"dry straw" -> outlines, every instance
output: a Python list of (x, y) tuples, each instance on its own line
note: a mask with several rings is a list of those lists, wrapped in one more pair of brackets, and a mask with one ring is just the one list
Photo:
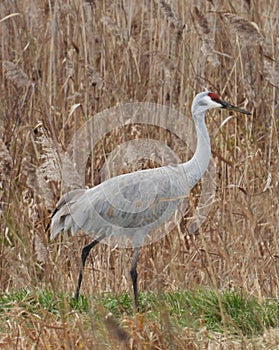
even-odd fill
[[(0, 224), (0, 288), (2, 293), (25, 288), (34, 289), (46, 286), (57, 293), (61, 291), (70, 296), (76, 281), (81, 246), (91, 238), (82, 236), (77, 238), (65, 237), (50, 243), (48, 233), (44, 230), (63, 188), (76, 188), (85, 182), (86, 187), (100, 183), (102, 169), (111, 152), (132, 137), (156, 139), (174, 150), (184, 162), (192, 156), (186, 144), (165, 130), (139, 125), (120, 128), (102, 137), (88, 159), (82, 180), (65, 152), (77, 130), (94, 115), (123, 102), (141, 101), (169, 105), (190, 118), (190, 106), (194, 94), (207, 88), (221, 94), (223, 98), (252, 112), (252, 117), (230, 116), (224, 112), (210, 112), (207, 121), (217, 173), (217, 191), (208, 218), (194, 239), (188, 238), (186, 228), (200, 195), (200, 185), (191, 194), (189, 211), (178, 227), (161, 241), (142, 249), (139, 260), (139, 288), (143, 291), (165, 292), (180, 289), (194, 289), (198, 286), (240, 290), (260, 298), (279, 297), (278, 244), (279, 191), (278, 124), (279, 97), (278, 56), (279, 9), (277, 0), (257, 2), (178, 1), (67, 1), (38, 1), (24, 0), (15, 2), (1, 0), (0, 11), (4, 20), (0, 22), (2, 68), (0, 72), (1, 89), (0, 128), (0, 193), (2, 210)], [(40, 319), (35, 315), (27, 314), (28, 322), (19, 315), (23, 311), (14, 305), (4, 316), (9, 318), (6, 342), (8, 348), (27, 348), (37, 340), (39, 348), (60, 348), (62, 338), (65, 349), (78, 348), (90, 349), (95, 341), (95, 323), (87, 332), (79, 314), (69, 310), (60, 323), (45, 310), (45, 318)], [(109, 291), (119, 295), (131, 289), (127, 267), (131, 261), (130, 252), (99, 245), (95, 250), (87, 266), (82, 293), (87, 296)], [(161, 327), (154, 323), (152, 329), (143, 327), (141, 347), (168, 348), (169, 344)], [(208, 348), (206, 341), (199, 346), (197, 335), (186, 329), (184, 334), (177, 334), (172, 348), (182, 349), (190, 338), (192, 348)], [(103, 343), (120, 348), (110, 337), (110, 322), (103, 329)], [(135, 165), (143, 168), (156, 165), (153, 161), (140, 158)], [(41, 120), (43, 132), (34, 137), (34, 130)], [(61, 179), (61, 166), (66, 164), (68, 178)], [(133, 163), (118, 171), (124, 172), (135, 168)], [(91, 317), (84, 323), (89, 324), (95, 318)], [(60, 184), (64, 179), (66, 187)]]
[(176, 27), (182, 30), (183, 26), (182, 22), (179, 20), (174, 9), (172, 7), (170, 3), (166, 0), (157, 0), (158, 6), (166, 18)]
[[(220, 64), (219, 58), (216, 52), (215, 47), (214, 31), (213, 30), (214, 26), (213, 23), (209, 23), (207, 18), (206, 15), (201, 12), (198, 7), (194, 7), (193, 16), (193, 22), (202, 42), (202, 45), (201, 50), (204, 56), (207, 60), (209, 62), (215, 67), (219, 66)], [(211, 18), (211, 22), (215, 19)]]
[(262, 43), (264, 39), (264, 38), (256, 24), (240, 16), (230, 13), (226, 13), (222, 15), (225, 20), (227, 21), (229, 30), (233, 32), (233, 33), (237, 33), (244, 42), (249, 44), (250, 45), (257, 45)]
[(13, 62), (9, 61), (4, 61), (3, 63), (4, 73), (6, 78), (10, 81), (18, 88), (27, 87), (30, 83), (29, 79), (26, 73), (15, 64)]

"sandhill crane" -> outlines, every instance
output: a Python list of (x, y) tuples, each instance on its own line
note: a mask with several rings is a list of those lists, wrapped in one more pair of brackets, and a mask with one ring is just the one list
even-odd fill
[(130, 272), (133, 286), (135, 306), (138, 310), (137, 266), (139, 249), (142, 245), (147, 234), (170, 219), (179, 205), (181, 199), (185, 197), (203, 175), (209, 164), (211, 152), (210, 141), (205, 122), (205, 112), (210, 109), (217, 108), (232, 110), (249, 115), (250, 113), (221, 100), (215, 93), (206, 91), (196, 95), (192, 103), (192, 113), (197, 135), (197, 145), (195, 153), (189, 161), (173, 166), (166, 166), (153, 169), (148, 169), (113, 177), (90, 189), (77, 189), (65, 194), (59, 201), (51, 219), (51, 239), (55, 238), (60, 231), (70, 230), (74, 236), (78, 230), (100, 236), (82, 249), (80, 270), (74, 299), (78, 300), (83, 276), (83, 271), (88, 254), (93, 247), (106, 237), (113, 236), (119, 238), (124, 236), (131, 240), (134, 248), (134, 253)]

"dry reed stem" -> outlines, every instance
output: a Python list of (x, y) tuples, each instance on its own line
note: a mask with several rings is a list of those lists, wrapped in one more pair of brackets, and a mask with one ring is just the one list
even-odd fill
[[(239, 288), (260, 298), (279, 297), (278, 245), (279, 189), (278, 132), (278, 22), (279, 12), (276, 0), (259, 3), (257, 8), (235, 2), (233, 15), (228, 3), (222, 5), (223, 15), (217, 16), (209, 2), (201, 2), (194, 7), (191, 2), (179, 1), (144, 1), (140, 4), (133, 1), (119, 2), (67, 2), (67, 6), (60, 0), (44, 3), (25, 0), (15, 3), (5, 0), (0, 2), (0, 12), (5, 20), (0, 23), (2, 68), (1, 75), (0, 149), (1, 165), (1, 195), (0, 289), (7, 292), (25, 287), (48, 286), (57, 291), (72, 293), (76, 280), (81, 246), (91, 238), (82, 236), (77, 238), (61, 236), (60, 240), (49, 242), (45, 228), (52, 210), (61, 194), (59, 171), (61, 160), (56, 158), (56, 152), (63, 155), (75, 132), (88, 119), (95, 114), (122, 102), (143, 101), (169, 105), (190, 117), (190, 104), (195, 93), (206, 88), (222, 93), (222, 97), (237, 105), (243, 105), (254, 114), (250, 119), (236, 115), (222, 125), (222, 118), (228, 118), (228, 113), (212, 112), (207, 120), (212, 146), (218, 176), (216, 198), (208, 219), (200, 229), (200, 237), (187, 238), (187, 218), (163, 240), (141, 250), (139, 265), (139, 290), (161, 291), (201, 286), (212, 286), (214, 281), (218, 288)], [(100, 245), (96, 247), (87, 264), (82, 294), (110, 291), (120, 293), (131, 289), (128, 266), (131, 262), (131, 252)], [(135, 137), (156, 139), (174, 149), (182, 160), (189, 159), (191, 155), (183, 141), (161, 129), (137, 125), (112, 131), (96, 143), (93, 157), (89, 157), (85, 175), (86, 185), (91, 186), (100, 181), (102, 168), (109, 154), (120, 144)], [(82, 337), (68, 325), (60, 325), (63, 329), (54, 329), (37, 322), (32, 316), (36, 341), (46, 341), (56, 345), (63, 336), (67, 341), (65, 348), (76, 347)], [(11, 332), (26, 335), (17, 341), (22, 349), (34, 335), (17, 317), (18, 310), (13, 310)], [(41, 120), (47, 138), (45, 150), (35, 142), (33, 131)], [(155, 162), (139, 159), (137, 163), (122, 168), (121, 172), (152, 166)], [(154, 324), (153, 346), (165, 345), (163, 334)], [(194, 189), (191, 199), (190, 217), (200, 193), (200, 186)], [(74, 182), (76, 188), (81, 181), (76, 173), (69, 172), (69, 185)], [(174, 29), (180, 28), (181, 23), (187, 23), (187, 29), (178, 39)], [(15, 337), (6, 335), (3, 342), (15, 345)], [(85, 349), (92, 339), (87, 333)], [(193, 334), (193, 344), (198, 341)], [(36, 174), (37, 182), (31, 182)], [(151, 334), (143, 334), (146, 340)], [(21, 16), (8, 16), (13, 13)]]
[(202, 42), (201, 52), (202, 52), (207, 61), (211, 63), (215, 67), (219, 66), (220, 62), (218, 56), (214, 47), (215, 43), (214, 36), (215, 38), (214, 26), (215, 28), (214, 22), (214, 18), (210, 18), (210, 24), (205, 13), (204, 15), (195, 5), (193, 13), (193, 22)]
[(251, 22), (240, 16), (230, 13), (226, 13), (222, 15), (225, 19), (227, 22), (229, 26), (228, 28), (234, 33), (238, 34), (242, 40), (250, 45), (257, 45), (262, 43), (264, 39), (264, 38), (258, 27), (255, 23)]
[(172, 7), (170, 3), (166, 0), (158, 0), (157, 2), (160, 9), (164, 15), (170, 22), (174, 24), (174, 26), (181, 30), (183, 29), (183, 24), (179, 21), (175, 11)]
[(10, 80), (17, 88), (27, 87), (30, 83), (30, 82), (27, 75), (24, 71), (17, 67), (17, 65), (12, 62), (8, 61), (4, 61), (3, 64), (4, 72), (6, 79)]

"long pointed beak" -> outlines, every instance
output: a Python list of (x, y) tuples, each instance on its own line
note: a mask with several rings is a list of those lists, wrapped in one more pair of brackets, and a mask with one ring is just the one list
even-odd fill
[(220, 100), (221, 101), (217, 101), (222, 105), (222, 108), (230, 110), (236, 111), (243, 114), (250, 115), (251, 115), (251, 113), (245, 110), (232, 105), (224, 101)]

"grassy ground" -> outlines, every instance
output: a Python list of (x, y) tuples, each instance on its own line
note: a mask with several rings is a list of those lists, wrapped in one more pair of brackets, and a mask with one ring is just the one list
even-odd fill
[[(50, 290), (36, 290), (30, 291), (24, 289), (8, 294), (3, 294), (0, 301), (2, 345), (8, 347), (28, 348), (35, 345), (36, 348), (81, 348), (88, 349), (95, 348), (99, 349), (109, 346), (113, 349), (131, 348), (154, 349), (180, 349), (223, 348), (242, 348), (246, 346), (255, 349), (261, 349), (263, 345), (269, 346), (278, 345), (279, 333), (276, 329), (279, 325), (279, 306), (277, 300), (267, 300), (261, 303), (254, 298), (235, 291), (214, 292), (206, 289), (201, 289), (194, 291), (172, 292), (160, 294), (151, 292), (140, 295), (141, 313), (135, 314), (130, 296), (126, 294), (114, 296), (110, 294), (89, 298), (82, 297), (78, 303), (72, 298), (61, 293), (57, 296)], [(274, 328), (274, 333), (268, 334), (266, 328)], [(61, 336), (65, 342), (61, 345)]]
[[(279, 71), (278, 58), (279, 9), (276, 1), (180, 1), (84, 1), (1, 0), (0, 5), (0, 83), (0, 267), (1, 321), (0, 347), (21, 349), (42, 348), (48, 349), (101, 348), (199, 349), (278, 348), (278, 316), (279, 272), (278, 219), (279, 215), (278, 104)], [(189, 118), (192, 96), (206, 88), (211, 89), (223, 98), (252, 112), (251, 117), (217, 111), (208, 113), (207, 124), (211, 138), (212, 152), (217, 171), (215, 198), (206, 220), (195, 236), (188, 236), (186, 216), (164, 239), (141, 249), (139, 260), (139, 283), (143, 312), (135, 319), (127, 293), (131, 291), (129, 272), (132, 250), (98, 245), (88, 261), (82, 288), (83, 301), (77, 306), (70, 299), (76, 282), (81, 247), (90, 239), (81, 234), (77, 237), (62, 236), (50, 242), (46, 226), (63, 189), (61, 176), (59, 155), (63, 155), (77, 129), (96, 114), (124, 102), (144, 101), (170, 106)], [(116, 129), (100, 138), (87, 162), (84, 178), (87, 186), (98, 185), (107, 158), (118, 146), (131, 139), (150, 138), (168, 145), (185, 162), (191, 156), (184, 141), (160, 128), (133, 125)], [(118, 160), (119, 173), (159, 165), (141, 155), (132, 165)], [(191, 195), (189, 218), (202, 193), (198, 184)]]

